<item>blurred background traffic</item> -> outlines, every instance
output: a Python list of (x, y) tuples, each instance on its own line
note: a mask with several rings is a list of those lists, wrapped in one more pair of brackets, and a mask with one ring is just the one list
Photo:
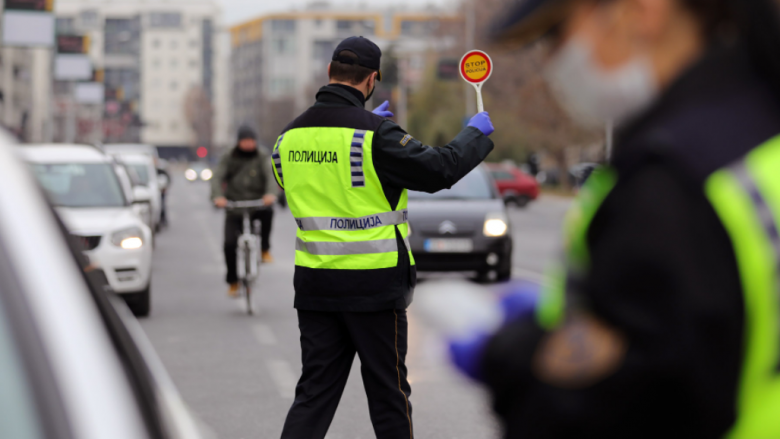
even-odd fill
[[(0, 139), (0, 155), (15, 172), (0, 172), (0, 224), (22, 215), (10, 202), (25, 193), (30, 215), (44, 215), (45, 232), (35, 219), (2, 231), (0, 243), (0, 269), (8, 256), (11, 267), (31, 267), (30, 278), (46, 278), (46, 273), (73, 269), (63, 247), (52, 252), (63, 257), (55, 268), (30, 255), (13, 253), (10, 237), (67, 233), (85, 278), (57, 288), (22, 283), (21, 293), (74, 312), (53, 330), (48, 312), (30, 305), (30, 324), (48, 328), (35, 341), (17, 336), (25, 331), (12, 316), (11, 295), (0, 300), (0, 323), (7, 323), (13, 343), (0, 346), (0, 360), (32, 361), (25, 351), (69, 342), (75, 357), (50, 356), (43, 369), (20, 372), (0, 362), (0, 383), (25, 375), (14, 395), (0, 389), (0, 431), (18, 431), (7, 438), (45, 437), (62, 417), (84, 429), (70, 437), (114, 437), (100, 419), (113, 419), (117, 425), (134, 425), (124, 437), (221, 437), (277, 437), (290, 404), (300, 364), (292, 289), (295, 225), (282, 195), (278, 200), (272, 240), (275, 263), (262, 266), (255, 301), (258, 314), (250, 318), (223, 294), (222, 213), (211, 206), (209, 186), (219, 158), (234, 147), (239, 126), (253, 129), (262, 148), (271, 146), (284, 126), (312, 104), (317, 89), (327, 82), (327, 67), (336, 44), (352, 34), (369, 37), (383, 49), (383, 79), (367, 109), (389, 99), (397, 122), (425, 144), (442, 145), (455, 136), (476, 111), (474, 91), (459, 78), (458, 62), (465, 51), (486, 46), (482, 39), (504, 0), (442, 0), (426, 2), (355, 1), (143, 0), (5, 0), (0, 53), (0, 123), (8, 134)], [(455, 276), (490, 285), (520, 278), (540, 283), (546, 265), (557, 253), (560, 224), (576, 187), (609, 152), (609, 130), (586, 131), (571, 124), (551, 98), (540, 75), (541, 50), (535, 46), (519, 52), (491, 52), (496, 70), (482, 91), (497, 131), (492, 137), (497, 147), (487, 161), (451, 189), (435, 194), (410, 193), (410, 240), (422, 280)], [(481, 391), (447, 368), (430, 331), (416, 321), (413, 307), (410, 325), (409, 377), (415, 390), (415, 428), (421, 438), (493, 438), (500, 434)], [(352, 378), (328, 438), (361, 438), (373, 435), (360, 382)], [(114, 364), (106, 386), (128, 394), (111, 404), (84, 390), (91, 385), (83, 373), (72, 372), (80, 357)], [(49, 401), (35, 390), (46, 380), (68, 382), (74, 395), (94, 399), (90, 404), (60, 395)], [(86, 312), (93, 327), (73, 332), (70, 342), (55, 338), (57, 332), (78, 325)], [(23, 393), (35, 402), (12, 413), (7, 407)], [(82, 310), (71, 310), (80, 288), (91, 292)], [(10, 284), (14, 271), (0, 270), (0, 291)], [(62, 223), (48, 217), (38, 187)], [(86, 331), (99, 331), (99, 341), (78, 338)], [(140, 321), (139, 325), (114, 297), (121, 297)], [(185, 402), (193, 417), (181, 416)], [(96, 351), (78, 351), (86, 342)], [(173, 381), (184, 396), (179, 401)]]

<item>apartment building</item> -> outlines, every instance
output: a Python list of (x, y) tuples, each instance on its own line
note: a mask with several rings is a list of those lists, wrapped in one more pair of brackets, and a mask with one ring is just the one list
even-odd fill
[(88, 35), (91, 43), (89, 55), (97, 72), (101, 72), (105, 90), (103, 120), (104, 142), (142, 142), (167, 147), (210, 146), (228, 142), (229, 98), (227, 87), (227, 72), (225, 47), (220, 41), (221, 27), (221, 11), (215, 0), (57, 0), (56, 7), (58, 33)]
[(434, 9), (422, 9), (418, 11), (387, 9), (341, 10), (322, 3), (316, 3), (304, 10), (287, 13), (266, 15), (230, 28), (232, 44), (232, 85), (233, 128), (245, 124), (256, 128), (266, 143), (270, 143), (291, 118), (311, 105), (318, 87), (327, 82), (327, 66), (338, 43), (346, 37), (360, 35), (372, 39), (387, 54), (391, 53), (404, 62), (403, 86), (414, 86), (422, 80), (427, 58), (430, 53), (441, 51), (456, 45), (455, 37), (442, 36), (439, 30), (443, 24), (459, 21), (460, 17)]

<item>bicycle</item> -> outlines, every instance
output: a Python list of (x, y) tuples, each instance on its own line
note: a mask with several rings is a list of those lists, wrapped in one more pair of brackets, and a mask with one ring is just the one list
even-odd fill
[(260, 221), (255, 221), (253, 225), (250, 220), (252, 211), (267, 206), (261, 198), (260, 200), (240, 201), (229, 201), (225, 207), (234, 211), (241, 211), (243, 218), (243, 230), (238, 239), (237, 254), (237, 273), (241, 289), (240, 294), (244, 296), (246, 301), (247, 313), (252, 316), (254, 312), (252, 305), (252, 287), (259, 274), (260, 234)]

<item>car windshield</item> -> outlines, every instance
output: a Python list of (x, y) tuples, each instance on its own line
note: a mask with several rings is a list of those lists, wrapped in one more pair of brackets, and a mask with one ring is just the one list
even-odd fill
[(143, 164), (131, 164), (126, 166), (137, 174), (138, 181), (137, 183), (143, 186), (149, 186), (149, 178), (148, 167)]
[(118, 180), (110, 164), (105, 163), (85, 164), (73, 163), (69, 164), (36, 164), (32, 166), (38, 179), (49, 195), (54, 205), (61, 207), (121, 207), (125, 205), (125, 199)]
[(433, 194), (414, 191), (409, 191), (409, 199), (461, 199), (465, 200), (474, 199), (489, 199), (493, 198), (493, 193), (491, 187), (491, 183), (485, 172), (480, 169), (476, 169), (468, 174), (450, 189), (446, 189)]

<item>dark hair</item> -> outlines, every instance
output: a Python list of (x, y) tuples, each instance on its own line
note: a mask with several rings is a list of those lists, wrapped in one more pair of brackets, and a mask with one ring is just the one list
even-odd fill
[[(353, 85), (357, 85), (363, 82), (373, 73), (378, 71), (355, 64), (348, 64), (333, 60), (331, 63), (330, 68), (330, 79), (341, 82), (345, 82)], [(353, 52), (345, 50), (338, 53), (338, 57), (353, 58), (357, 61), (357, 55)]]
[(711, 41), (716, 41), (723, 38), (735, 38), (741, 43), (748, 53), (754, 66), (762, 77), (770, 83), (776, 93), (780, 98), (780, 10), (774, 0), (678, 0), (698, 17), (707, 38)]

